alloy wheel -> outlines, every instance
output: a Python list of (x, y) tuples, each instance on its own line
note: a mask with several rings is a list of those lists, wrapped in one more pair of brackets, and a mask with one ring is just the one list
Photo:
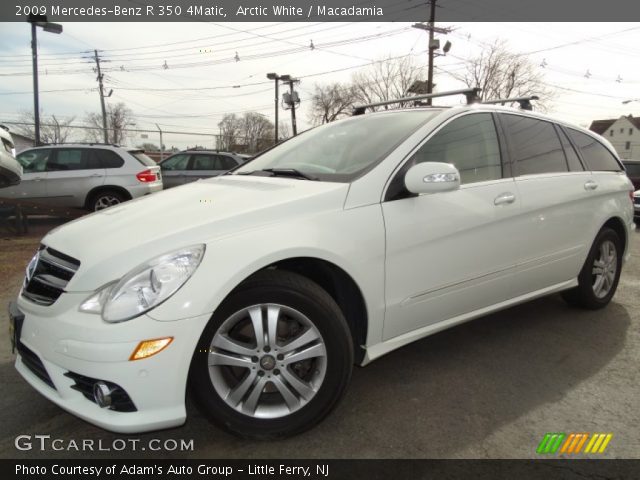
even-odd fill
[(618, 266), (617, 252), (615, 244), (610, 240), (606, 240), (601, 243), (593, 263), (592, 272), (593, 281), (592, 286), (595, 296), (599, 298), (604, 298), (611, 290), (614, 284)]

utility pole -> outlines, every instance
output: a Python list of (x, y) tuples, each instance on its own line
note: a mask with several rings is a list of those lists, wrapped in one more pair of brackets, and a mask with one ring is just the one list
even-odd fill
[(30, 14), (27, 21), (31, 24), (31, 39), (32, 57), (33, 79), (34, 109), (34, 121), (35, 125), (34, 132), (35, 139), (34, 140), (35, 146), (41, 145), (40, 138), (40, 122), (39, 99), (38, 71), (37, 56), (37, 31), (36, 27), (41, 27), (44, 31), (56, 34), (62, 33), (63, 29), (62, 25), (46, 21), (47, 17), (43, 15)]
[(101, 74), (100, 63), (100, 59), (97, 50), (94, 50), (96, 66), (97, 70), (97, 80), (99, 84), (99, 92), (101, 105), (103, 125), (104, 142), (105, 144), (109, 143), (108, 139), (107, 120), (105, 104), (104, 96), (103, 83), (103, 75)]
[[(450, 33), (451, 29), (447, 28), (439, 28), (435, 26), (436, 6), (436, 0), (430, 0), (430, 15), (428, 24), (420, 23), (416, 23), (412, 25), (412, 27), (428, 31), (429, 35), (428, 54), (428, 74), (425, 91), (424, 86), (416, 86), (416, 90), (408, 90), (413, 93), (426, 94), (432, 94), (434, 85), (433, 81), (434, 61), (435, 56), (442, 54), (436, 54), (436, 50), (440, 49), (440, 43), (438, 39), (434, 38), (434, 33), (438, 33), (445, 34)], [(444, 47), (443, 50), (446, 54), (451, 47), (451, 43), (447, 42)], [(426, 101), (428, 105), (432, 105), (432, 99), (429, 97)]]
[[(434, 35), (436, 0), (430, 0), (430, 13), (429, 26), (431, 27), (429, 30), (428, 67), (427, 90), (427, 94), (433, 93), (433, 73), (434, 53), (436, 49), (434, 39)], [(427, 101), (427, 105), (432, 106), (432, 99), (428, 97)]]
[(288, 105), (291, 111), (291, 116), (293, 136), (297, 136), (297, 131), (296, 116), (295, 112), (296, 108), (296, 105), (299, 105), (300, 101), (298, 93), (294, 91), (294, 84), (299, 82), (299, 80), (291, 77), (290, 75), (284, 75), (279, 77), (289, 85), (289, 92), (283, 95), (283, 104)]
[(267, 79), (274, 80), (275, 84), (275, 126), (274, 145), (278, 143), (278, 127), (279, 119), (278, 121), (279, 111), (279, 82), (280, 78), (277, 73), (267, 73)]

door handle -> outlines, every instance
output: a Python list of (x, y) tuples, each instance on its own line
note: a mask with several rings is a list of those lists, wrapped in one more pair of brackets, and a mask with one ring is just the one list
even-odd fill
[(596, 190), (598, 187), (598, 183), (592, 180), (588, 180), (584, 185), (585, 190)]
[(513, 193), (509, 192), (505, 192), (497, 196), (494, 200), (494, 205), (499, 206), (497, 205), (502, 205), (511, 204), (515, 201), (516, 197)]

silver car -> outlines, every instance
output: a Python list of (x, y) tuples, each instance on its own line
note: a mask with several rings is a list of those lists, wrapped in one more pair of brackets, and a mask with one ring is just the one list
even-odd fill
[(8, 130), (2, 125), (0, 125), (0, 188), (20, 184), (22, 173), (22, 168), (15, 158), (15, 147), (11, 136)]
[(159, 163), (162, 170), (165, 188), (174, 187), (195, 181), (199, 179), (217, 176), (230, 170), (246, 162), (248, 156), (228, 152), (224, 152), (201, 150), (188, 150), (172, 155)]
[(114, 145), (98, 144), (61, 144), (32, 148), (24, 151), (16, 156), (24, 171), (20, 184), (1, 190), (0, 196), (7, 198), (22, 199), (37, 202), (45, 202), (49, 205), (54, 206), (85, 208), (92, 211), (99, 210), (135, 198), (162, 190), (163, 185), (159, 166), (139, 149), (128, 149)]

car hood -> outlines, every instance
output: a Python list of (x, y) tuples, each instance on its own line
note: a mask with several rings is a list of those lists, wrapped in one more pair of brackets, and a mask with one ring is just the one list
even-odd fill
[(311, 181), (285, 178), (234, 176), (218, 177), (171, 189), (122, 204), (73, 221), (55, 229), (44, 238), (42, 243), (80, 261), (80, 268), (67, 286), (66, 291), (91, 291), (122, 276), (140, 264), (154, 257), (183, 247), (214, 241), (218, 238), (260, 228), (265, 225), (292, 219), (343, 207), (349, 184)]

